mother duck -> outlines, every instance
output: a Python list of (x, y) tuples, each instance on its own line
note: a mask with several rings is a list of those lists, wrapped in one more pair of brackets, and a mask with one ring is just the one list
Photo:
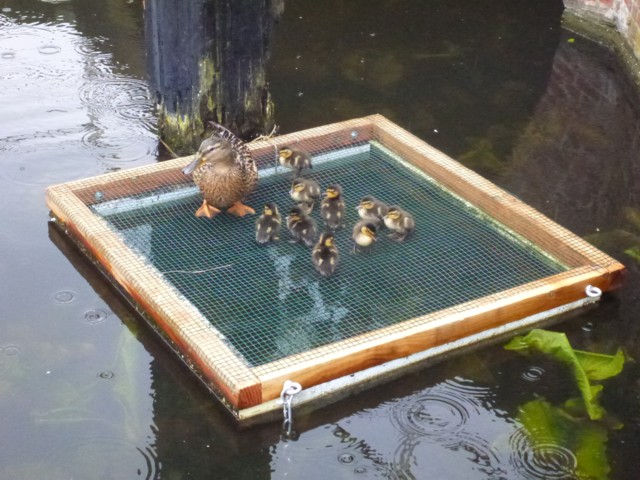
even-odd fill
[(255, 213), (254, 209), (242, 203), (243, 199), (255, 189), (258, 178), (257, 168), (250, 151), (242, 141), (232, 132), (220, 125), (210, 122), (214, 129), (211, 136), (203, 140), (193, 162), (182, 170), (185, 175), (192, 174), (193, 181), (199, 188), (203, 196), (203, 202), (200, 208), (194, 213), (199, 217), (204, 216), (211, 218), (222, 211), (225, 207), (227, 212), (239, 216)]

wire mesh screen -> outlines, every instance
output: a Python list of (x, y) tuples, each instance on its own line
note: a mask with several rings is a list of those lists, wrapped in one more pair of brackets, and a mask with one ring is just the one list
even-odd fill
[[(145, 257), (178, 291), (188, 299), (253, 367), (355, 336), (565, 271), (565, 267), (504, 229), (473, 207), (449, 193), (374, 140), (339, 150), (314, 151), (314, 168), (303, 176), (314, 179), (324, 188), (331, 183), (341, 184), (347, 208), (346, 226), (335, 234), (341, 258), (334, 276), (320, 277), (311, 263), (311, 250), (303, 245), (290, 243), (284, 218), (294, 203), (289, 196), (292, 172), (274, 168), (274, 151), (257, 160), (262, 167), (258, 187), (247, 201), (259, 213), (265, 203), (276, 202), (284, 219), (279, 242), (262, 247), (254, 241), (256, 216), (237, 217), (222, 214), (210, 219), (193, 216), (203, 197), (192, 184), (179, 184), (91, 206), (121, 235), (125, 243)], [(351, 228), (358, 218), (355, 207), (365, 195), (372, 195), (389, 204), (397, 204), (412, 213), (417, 224), (414, 234), (404, 243), (392, 242), (384, 228), (369, 252), (352, 253)], [(321, 228), (323, 224), (317, 205), (311, 215)]]

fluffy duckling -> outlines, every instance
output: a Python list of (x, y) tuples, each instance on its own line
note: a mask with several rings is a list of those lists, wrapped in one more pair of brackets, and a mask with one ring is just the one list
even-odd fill
[(287, 146), (285, 146), (278, 151), (278, 160), (281, 166), (295, 170), (295, 175), (299, 176), (301, 171), (306, 168), (311, 169), (312, 168), (311, 157), (307, 152), (300, 150), (293, 149)]
[(321, 203), (320, 211), (321, 215), (329, 229), (336, 230), (344, 226), (345, 208), (345, 204), (342, 195), (342, 190), (339, 185), (333, 184), (335, 185), (329, 185), (326, 189), (324, 198)]
[(301, 207), (296, 206), (291, 208), (289, 215), (287, 217), (287, 226), (294, 242), (303, 243), (308, 247), (312, 247), (315, 241), (317, 229), (315, 221), (305, 213)]
[(243, 198), (254, 190), (258, 179), (258, 171), (250, 151), (242, 141), (230, 131), (220, 125), (211, 123), (214, 128), (213, 134), (202, 142), (193, 162), (182, 170), (185, 175), (192, 174), (193, 181), (199, 188), (203, 196), (202, 206), (196, 211), (196, 216), (205, 216), (210, 218), (219, 213), (221, 208), (226, 208), (227, 212), (239, 216), (256, 213), (252, 208), (242, 203)]
[(279, 240), (279, 234), (281, 223), (281, 218), (276, 203), (269, 203), (264, 206), (263, 212), (256, 222), (256, 231), (255, 235), (256, 241), (260, 244), (264, 244), (278, 240)]
[(357, 222), (354, 226), (352, 233), (352, 239), (354, 243), (353, 250), (354, 253), (364, 249), (368, 250), (376, 240), (377, 226), (374, 220), (366, 219)]
[(394, 241), (403, 242), (415, 229), (415, 222), (412, 215), (398, 206), (390, 206), (384, 218), (384, 222), (386, 227), (394, 232), (388, 237)]
[(365, 196), (360, 201), (360, 202), (356, 208), (360, 217), (367, 220), (373, 220), (378, 228), (382, 225), (384, 216), (388, 210), (388, 205), (372, 196)]
[(336, 245), (335, 246), (334, 235), (330, 232), (324, 232), (321, 236), (318, 242), (313, 249), (312, 254), (312, 261), (315, 268), (322, 276), (329, 276), (333, 274), (339, 262), (339, 252)]
[(310, 179), (297, 178), (293, 180), (291, 189), (289, 193), (292, 199), (305, 209), (306, 213), (310, 213), (312, 210), (316, 200), (320, 197), (321, 191), (320, 186), (314, 181)]

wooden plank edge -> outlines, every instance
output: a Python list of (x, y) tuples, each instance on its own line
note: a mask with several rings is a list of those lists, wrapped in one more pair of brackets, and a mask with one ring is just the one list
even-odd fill
[[(130, 276), (120, 268), (102, 252), (104, 237), (94, 238), (84, 233), (85, 228), (80, 227), (65, 211), (64, 203), (76, 203), (75, 208), (85, 207), (87, 215), (94, 216), (81, 201), (74, 197), (60, 198), (66, 194), (73, 195), (67, 186), (63, 185), (48, 188), (46, 194), (46, 202), (49, 209), (63, 223), (68, 235), (72, 235), (90, 254), (134, 301), (151, 317), (158, 327), (178, 349), (184, 356), (183, 360), (190, 367), (189, 362), (193, 363), (207, 380), (222, 394), (231, 407), (237, 410), (256, 405), (262, 402), (261, 389), (258, 379), (247, 366), (240, 376), (223, 375), (212, 368), (213, 362), (205, 357), (213, 352), (199, 348), (197, 341), (190, 337), (190, 333), (175, 328), (174, 322), (165, 312), (158, 309), (158, 305), (136, 288), (130, 280)], [(226, 352), (234, 363), (243, 362), (222, 343), (217, 342), (212, 332), (208, 332), (208, 342), (215, 342), (215, 349)], [(203, 333), (196, 331), (195, 335)]]
[[(183, 175), (181, 170), (193, 159), (193, 155), (103, 174), (74, 181), (64, 184), (69, 188), (87, 205), (146, 192), (168, 184), (190, 183), (191, 179)], [(289, 143), (299, 148), (308, 149), (320, 147), (325, 150), (347, 147), (355, 143), (369, 141), (373, 135), (373, 126), (367, 118), (339, 122), (268, 139), (246, 144), (261, 169), (260, 157), (270, 155), (275, 159), (277, 149)], [(96, 191), (103, 194), (99, 200), (95, 198)]]
[[(581, 308), (588, 308), (598, 302), (598, 298), (586, 298), (518, 320), (506, 323), (437, 347), (433, 347), (362, 370), (302, 390), (295, 397), (293, 404), (295, 416), (321, 408), (365, 390), (408, 374), (423, 370), (429, 366), (448, 359), (489, 345), (506, 342), (514, 335), (528, 331), (533, 328), (543, 328), (557, 322), (559, 315)], [(245, 409), (238, 412), (239, 428), (246, 428), (272, 421), (282, 420), (282, 404), (279, 398), (263, 402), (260, 406)]]
[(306, 150), (318, 149), (327, 150), (347, 147), (356, 143), (367, 142), (373, 138), (374, 130), (371, 120), (367, 117), (362, 117), (290, 133), (284, 135), (252, 142), (247, 144), (255, 157), (274, 154), (276, 150), (286, 145)]
[(514, 196), (397, 125), (380, 115), (371, 116), (376, 129), (376, 136), (382, 143), (433, 178), (439, 183), (515, 232), (548, 252), (570, 267), (595, 264), (599, 266), (612, 265), (618, 262)]
[(272, 362), (282, 366), (274, 371), (270, 365), (254, 368), (263, 388), (262, 394), (263, 402), (271, 400), (278, 396), (285, 380), (296, 381), (306, 388), (433, 347), (439, 346), (485, 330), (564, 305), (585, 297), (585, 287), (592, 284), (606, 292), (617, 280), (614, 272), (583, 268), (579, 273), (560, 282), (542, 284), (535, 288), (466, 310), (458, 311), (455, 307), (423, 317), (420, 324), (408, 330), (392, 333), (385, 337), (372, 340), (339, 350), (328, 348), (320, 355), (288, 365), (284, 362)]

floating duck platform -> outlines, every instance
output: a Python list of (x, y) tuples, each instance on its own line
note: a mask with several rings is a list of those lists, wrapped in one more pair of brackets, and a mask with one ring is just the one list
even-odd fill
[[(193, 216), (201, 201), (200, 192), (180, 170), (191, 160), (186, 157), (49, 187), (46, 196), (53, 222), (87, 254), (243, 426), (280, 417), (282, 387), (288, 379), (303, 386), (293, 403), (309, 409), (402, 373), (429, 360), (535, 326), (557, 314), (595, 302), (601, 293), (620, 286), (624, 266), (503, 190), (381, 116), (374, 115), (247, 144), (261, 171), (258, 188), (246, 202), (259, 212), (266, 202), (276, 202), (284, 218), (292, 204), (288, 194), (293, 173), (277, 167), (277, 150), (285, 145), (310, 152), (314, 166), (307, 174), (324, 188), (331, 183), (340, 183), (347, 206), (346, 227), (335, 234), (342, 258), (334, 275), (324, 279), (312, 268), (310, 248), (288, 242), (284, 219), (280, 242), (260, 246), (254, 241), (255, 216), (239, 218), (222, 214), (210, 219)], [(370, 252), (351, 253), (350, 233), (357, 218), (356, 204), (368, 194), (412, 212), (417, 224), (414, 234), (402, 244), (389, 240), (384, 229)], [(322, 225), (317, 207), (312, 214)]]

